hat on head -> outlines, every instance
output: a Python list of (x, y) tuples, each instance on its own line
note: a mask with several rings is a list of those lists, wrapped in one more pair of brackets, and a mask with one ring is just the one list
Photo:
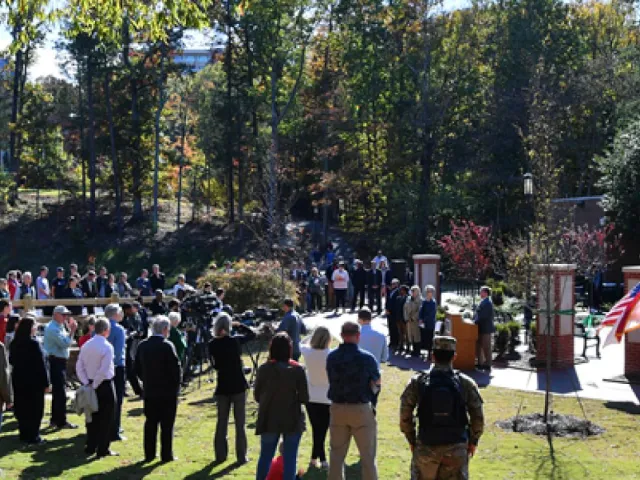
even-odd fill
[(66, 306), (58, 305), (60, 306), (56, 306), (53, 313), (55, 314), (59, 314), (68, 315), (72, 313), (70, 310), (68, 310)]
[(450, 336), (435, 336), (433, 342), (433, 349), (441, 351), (449, 351), (456, 352), (456, 344), (457, 342), (455, 338)]
[(56, 271), (59, 272), (63, 272), (66, 270), (62, 267), (57, 267)]

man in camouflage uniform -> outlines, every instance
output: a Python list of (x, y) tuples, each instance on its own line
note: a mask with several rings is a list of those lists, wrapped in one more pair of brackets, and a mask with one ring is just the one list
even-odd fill
[[(484, 427), (483, 402), (476, 384), (470, 377), (454, 371), (452, 365), (456, 349), (456, 339), (451, 337), (438, 336), (434, 338), (433, 356), (434, 366), (430, 371), (417, 374), (410, 380), (401, 397), (400, 418), (400, 429), (405, 434), (413, 453), (412, 468), (412, 480), (463, 480), (469, 478), (468, 467), (469, 457), (473, 456)], [(461, 401), (452, 402), (459, 406), (460, 425), (453, 428), (443, 427), (431, 427), (421, 424), (417, 433), (414, 412), (418, 409), (418, 419), (431, 418), (436, 423), (441, 419), (434, 413), (424, 412), (439, 401), (432, 393), (428, 394), (430, 398), (425, 400), (431, 380), (432, 388), (436, 388), (437, 383), (431, 378), (443, 378), (450, 383), (438, 391), (438, 395), (444, 390), (444, 400), (449, 391)]]

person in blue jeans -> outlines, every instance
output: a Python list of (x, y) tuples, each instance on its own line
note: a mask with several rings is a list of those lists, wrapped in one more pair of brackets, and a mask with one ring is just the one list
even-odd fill
[(291, 339), (286, 332), (280, 332), (272, 339), (269, 349), (269, 360), (258, 368), (254, 389), (254, 397), (258, 405), (258, 416), (256, 424), (256, 434), (261, 436), (261, 447), (256, 476), (256, 480), (266, 480), (281, 437), (283, 444), (282, 454), (284, 461), (284, 469), (283, 480), (295, 480), (297, 472), (297, 457), (299, 444), (305, 428), (305, 417), (301, 406), (309, 401), (308, 385), (305, 372), (302, 366), (291, 359), (292, 345)]

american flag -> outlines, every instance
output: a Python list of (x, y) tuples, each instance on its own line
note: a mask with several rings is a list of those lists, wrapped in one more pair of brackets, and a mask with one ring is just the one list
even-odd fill
[(624, 334), (640, 328), (640, 282), (612, 308), (607, 314), (600, 328), (613, 327), (610, 331), (604, 343), (605, 347), (611, 344), (620, 343)]

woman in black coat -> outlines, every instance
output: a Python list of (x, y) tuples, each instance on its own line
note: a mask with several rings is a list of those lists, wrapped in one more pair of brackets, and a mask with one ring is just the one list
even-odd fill
[(45, 393), (50, 391), (50, 383), (43, 355), (38, 342), (34, 338), (36, 330), (36, 321), (31, 317), (24, 317), (18, 324), (13, 341), (11, 342), (9, 360), (12, 367), (12, 381), (14, 396), (14, 414), (18, 422), (20, 440), (28, 444), (40, 444), (44, 442), (39, 435), (40, 426), (44, 413)]
[(254, 338), (255, 335), (251, 329), (238, 325), (242, 330), (242, 334), (230, 336), (231, 326), (231, 317), (226, 313), (220, 313), (217, 317), (214, 328), (215, 336), (209, 344), (209, 351), (217, 373), (217, 385), (215, 393), (218, 412), (214, 444), (216, 462), (221, 463), (225, 461), (228, 453), (227, 434), (230, 410), (233, 405), (236, 434), (236, 458), (238, 463), (243, 464), (247, 462), (247, 441), (245, 429), (246, 409), (246, 392), (249, 387), (245, 376), (243, 363), (241, 357), (241, 349), (240, 345)]

